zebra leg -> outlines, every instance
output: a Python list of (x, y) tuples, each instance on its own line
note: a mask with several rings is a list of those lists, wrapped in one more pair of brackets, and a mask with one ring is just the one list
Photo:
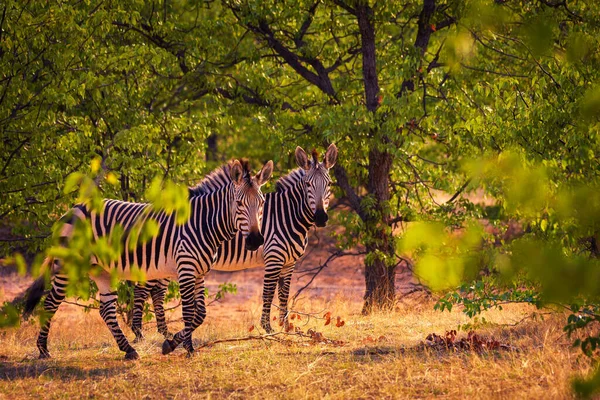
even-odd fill
[[(192, 332), (200, 326), (203, 322), (206, 316), (205, 295), (205, 290), (204, 277), (200, 277), (196, 279), (195, 292), (195, 312), (192, 327)], [(192, 334), (190, 334), (185, 340), (183, 344), (185, 348), (188, 352), (188, 356), (191, 356), (194, 352), (192, 340)]]
[(65, 289), (67, 285), (68, 279), (67, 275), (58, 274), (53, 277), (51, 292), (47, 296), (44, 302), (44, 312), (42, 316), (43, 322), (37, 341), (37, 347), (40, 353), (39, 358), (42, 359), (50, 358), (50, 354), (47, 347), (47, 341), (51, 323), (51, 319), (65, 298)]
[(117, 292), (112, 290), (110, 277), (107, 273), (103, 273), (98, 277), (93, 278), (96, 283), (97, 284), (100, 296), (100, 315), (108, 327), (116, 341), (120, 350), (125, 352), (125, 360), (132, 360), (139, 359), (139, 356), (135, 349), (131, 346), (118, 324), (116, 310)]
[(266, 266), (263, 287), (263, 307), (261, 319), (261, 325), (266, 332), (269, 333), (273, 332), (270, 321), (271, 306), (279, 277), (282, 267), (280, 264), (272, 264)]
[(185, 328), (175, 334), (172, 339), (167, 339), (163, 342), (162, 349), (162, 354), (165, 355), (170, 353), (176, 349), (178, 345), (188, 338), (189, 335), (191, 342), (191, 334), (193, 330), (193, 326), (195, 313), (195, 295), (196, 277), (187, 275), (187, 276), (179, 278), (180, 289), (182, 300), (182, 311)]
[(291, 278), (294, 268), (294, 264), (292, 266), (283, 270), (280, 274), (278, 285), (278, 292), (280, 315), (280, 323), (283, 324), (285, 330), (289, 329), (288, 328), (288, 318), (289, 314), (287, 308)]
[(159, 281), (152, 289), (150, 292), (152, 299), (155, 315), (157, 323), (158, 332), (164, 336), (168, 339), (170, 336), (166, 322), (164, 306), (165, 297), (167, 288), (167, 283), (163, 281)]
[(144, 305), (151, 291), (147, 284), (143, 284), (137, 283), (134, 288), (134, 303), (132, 323), (131, 327), (136, 337), (133, 342), (136, 343), (143, 340), (142, 326), (142, 322)]

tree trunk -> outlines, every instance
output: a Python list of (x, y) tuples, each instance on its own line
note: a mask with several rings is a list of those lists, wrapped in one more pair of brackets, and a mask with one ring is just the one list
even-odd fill
[[(388, 266), (385, 260), (376, 259), (370, 263), (365, 265), (365, 276), (366, 290), (364, 298), (364, 303), (362, 313), (368, 314), (376, 310), (388, 310), (392, 309), (395, 303), (395, 283), (396, 269), (395, 265)], [(373, 247), (367, 246), (369, 253), (379, 250)]]
[[(389, 208), (390, 192), (389, 179), (393, 158), (389, 152), (379, 149), (379, 143), (374, 143), (369, 153), (369, 168), (367, 190), (369, 194), (373, 196), (375, 201), (372, 209), (362, 215), (367, 229), (366, 247), (368, 255), (365, 265), (365, 277), (366, 289), (364, 299), (363, 313), (368, 313), (376, 309), (389, 309), (393, 306), (395, 299), (395, 262), (394, 239), (389, 226), (390, 213)], [(366, 2), (362, 2), (356, 6), (356, 15), (360, 31), (363, 72), (363, 79), (365, 90), (365, 101), (367, 109), (375, 115), (380, 102), (376, 59), (375, 34), (373, 23), (373, 12)], [(375, 136), (375, 126), (371, 134)], [(383, 136), (383, 141), (387, 143), (387, 138)]]
[(366, 248), (369, 255), (365, 263), (365, 277), (366, 289), (364, 300), (363, 313), (368, 313), (376, 309), (391, 309), (395, 301), (395, 253), (394, 238), (389, 224), (390, 214), (388, 206), (390, 198), (389, 179), (393, 158), (390, 153), (373, 148), (369, 153), (369, 169), (367, 189), (369, 193), (373, 195), (375, 199), (374, 209), (366, 214), (366, 222), (367, 231)]
[(206, 154), (205, 159), (206, 157), (206, 161), (218, 161), (218, 138), (217, 134), (213, 133), (207, 137), (206, 141), (207, 147)]

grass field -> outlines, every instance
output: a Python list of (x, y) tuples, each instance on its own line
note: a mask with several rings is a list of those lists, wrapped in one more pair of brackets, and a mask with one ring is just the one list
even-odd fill
[[(276, 336), (284, 341), (255, 340), (222, 343), (200, 349), (189, 360), (181, 348), (166, 357), (160, 353), (161, 338), (150, 323), (145, 326), (146, 341), (135, 345), (141, 357), (140, 361), (126, 362), (96, 310), (86, 314), (73, 305), (63, 305), (55, 320), (48, 345), (54, 358), (47, 361), (38, 360), (35, 344), (38, 326), (31, 323), (0, 333), (0, 398), (12, 399), (33, 398), (171, 398), (176, 399), (199, 398), (429, 398), (571, 398), (570, 379), (590, 370), (591, 362), (577, 350), (570, 347), (571, 340), (562, 333), (563, 314), (547, 315), (543, 321), (527, 319), (511, 327), (533, 311), (525, 306), (514, 306), (485, 314), (490, 324), (477, 332), (517, 347), (520, 351), (493, 351), (484, 353), (441, 351), (419, 346), (430, 332), (441, 334), (468, 320), (460, 312), (444, 313), (433, 311), (431, 301), (410, 301), (402, 304), (392, 313), (361, 316), (359, 299), (339, 297), (328, 300), (305, 301), (299, 307), (302, 311), (322, 313), (326, 309), (345, 320), (344, 327), (324, 326), (323, 320), (293, 321), (305, 332), (312, 327), (327, 338), (344, 341), (345, 345), (311, 344), (308, 339), (292, 336)], [(260, 303), (256, 298), (230, 308), (225, 304), (209, 308), (207, 320), (193, 335), (196, 347), (210, 341), (259, 334), (258, 327), (249, 332), (249, 327), (259, 322)], [(171, 332), (182, 325), (179, 321), (170, 324)], [(126, 334), (132, 339), (131, 330), (125, 328)], [(169, 318), (179, 317), (176, 311)]]

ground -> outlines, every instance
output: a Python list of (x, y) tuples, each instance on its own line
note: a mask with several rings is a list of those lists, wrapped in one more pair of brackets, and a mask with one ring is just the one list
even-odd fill
[[(47, 398), (305, 398), (526, 398), (571, 398), (571, 378), (590, 372), (591, 362), (578, 350), (571, 347), (572, 341), (562, 331), (566, 315), (544, 310), (544, 320), (529, 318), (536, 310), (524, 305), (510, 305), (502, 311), (489, 311), (485, 316), (488, 323), (477, 330), (479, 334), (513, 346), (513, 351), (501, 350), (478, 352), (429, 348), (425, 339), (431, 332), (442, 335), (469, 320), (457, 309), (450, 313), (433, 311), (435, 297), (417, 293), (401, 299), (393, 312), (361, 316), (363, 282), (362, 258), (353, 256), (334, 260), (299, 298), (293, 309), (319, 318), (303, 315), (292, 322), (305, 333), (311, 328), (330, 341), (315, 343), (306, 338), (281, 334), (271, 339), (223, 342), (205, 348), (200, 346), (216, 340), (248, 337), (260, 334), (261, 290), (262, 271), (258, 269), (233, 273), (209, 273), (208, 286), (213, 293), (219, 283), (234, 282), (240, 291), (209, 307), (206, 322), (193, 334), (197, 352), (189, 359), (181, 348), (166, 356), (161, 355), (162, 336), (158, 335), (152, 322), (144, 325), (146, 341), (134, 345), (142, 359), (126, 362), (96, 310), (86, 313), (79, 307), (64, 303), (55, 317), (49, 340), (52, 360), (39, 360), (35, 342), (39, 327), (36, 321), (24, 322), (21, 327), (0, 331), (0, 399)], [(15, 297), (32, 280), (6, 271), (0, 277), (0, 302)], [(299, 269), (308, 270), (319, 265), (333, 250), (330, 242), (320, 242), (319, 250), (310, 252)], [(181, 328), (181, 312), (179, 308), (167, 313), (171, 332)], [(307, 282), (311, 276), (300, 273), (293, 279), (292, 295)], [(401, 274), (396, 285), (401, 293), (411, 286), (405, 274)], [(322, 317), (329, 310), (333, 321), (326, 326)], [(335, 327), (338, 315), (344, 322), (343, 326)], [(126, 326), (124, 332), (131, 340), (134, 336)]]
[[(570, 380), (575, 374), (588, 372), (590, 362), (571, 346), (561, 329), (562, 315), (550, 315), (543, 321), (527, 320), (513, 327), (502, 326), (515, 323), (532, 310), (522, 306), (510, 307), (502, 312), (489, 312), (486, 318), (495, 323), (479, 332), (515, 346), (516, 351), (467, 352), (430, 349), (420, 345), (430, 332), (444, 333), (467, 320), (460, 312), (440, 313), (432, 310), (431, 303), (408, 301), (393, 312), (365, 317), (359, 314), (360, 302), (340, 296), (330, 301), (308, 300), (302, 306), (307, 312), (328, 309), (336, 316), (340, 315), (345, 322), (344, 326), (324, 325), (324, 321), (305, 317), (297, 325), (305, 332), (311, 327), (330, 339), (344, 341), (343, 345), (333, 344), (314, 344), (294, 336), (280, 336), (294, 343), (259, 340), (222, 343), (199, 349), (189, 360), (181, 348), (166, 357), (159, 352), (162, 339), (151, 326), (146, 326), (146, 341), (135, 345), (141, 357), (140, 361), (124, 361), (107, 329), (96, 312), (85, 314), (74, 306), (66, 305), (57, 316), (50, 338), (50, 349), (54, 358), (48, 361), (37, 360), (35, 342), (38, 326), (28, 323), (20, 328), (3, 331), (0, 371), (0, 398), (140, 398), (423, 398), (432, 397), (455, 398), (571, 398)], [(248, 301), (246, 311), (235, 313), (233, 318), (209, 308), (209, 317), (193, 338), (196, 346), (217, 339), (248, 337), (259, 333), (258, 327), (249, 332), (249, 327), (258, 324), (258, 301)], [(182, 325), (177, 322), (170, 325), (172, 330)]]

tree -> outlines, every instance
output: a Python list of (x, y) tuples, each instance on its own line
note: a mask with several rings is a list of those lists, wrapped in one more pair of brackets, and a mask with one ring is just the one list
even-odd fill
[[(572, 7), (565, 2), (538, 2), (444, 1), (428, 0), (404, 3), (336, 0), (329, 2), (299, 2), (295, 8), (278, 2), (225, 2), (243, 28), (254, 36), (258, 55), (251, 59), (252, 72), (259, 70), (269, 79), (258, 81), (253, 92), (262, 95), (260, 102), (296, 141), (304, 135), (308, 140), (335, 141), (352, 157), (343, 158), (335, 173), (339, 187), (358, 219), (351, 219), (350, 229), (367, 251), (365, 270), (366, 289), (364, 311), (393, 305), (397, 241), (392, 228), (395, 223), (430, 214), (435, 217), (452, 212), (446, 223), (453, 225), (461, 218), (481, 216), (481, 210), (457, 216), (455, 202), (472, 179), (457, 168), (466, 157), (519, 146), (531, 159), (569, 162), (569, 175), (592, 173), (572, 151), (589, 149), (588, 125), (576, 122), (578, 100), (597, 78), (597, 56), (591, 51), (598, 39), (596, 7), (584, 1)], [(434, 189), (455, 193), (446, 204), (438, 204), (430, 191)], [(235, 72), (249, 80), (249, 75), (240, 64)]]
[[(597, 82), (598, 9), (590, 2), (458, 0), (424, 0), (404, 2), (330, 1), (265, 2), (251, 0), (199, 2), (181, 0), (165, 2), (124, 2), (61, 4), (8, 2), (2, 7), (0, 127), (2, 134), (0, 181), (0, 216), (14, 224), (26, 215), (31, 224), (13, 228), (14, 238), (38, 245), (37, 237), (46, 235), (55, 215), (74, 199), (60, 193), (65, 176), (99, 156), (104, 174), (112, 172), (119, 185), (102, 187), (107, 196), (138, 200), (155, 174), (187, 182), (206, 170), (203, 151), (207, 137), (211, 148), (210, 163), (214, 157), (212, 138), (218, 137), (220, 158), (241, 154), (260, 160), (276, 155), (283, 166), (292, 167), (288, 154), (297, 145), (318, 147), (335, 141), (341, 152), (335, 172), (340, 197), (353, 212), (338, 215), (348, 231), (340, 246), (364, 245), (368, 253), (365, 262), (365, 311), (393, 306), (395, 271), (399, 261), (397, 227), (407, 220), (441, 218), (449, 226), (460, 226), (465, 219), (484, 217), (486, 212), (459, 196), (473, 179), (460, 166), (465, 158), (518, 147), (532, 160), (561, 164), (564, 179), (597, 173), (581, 154), (595, 150), (589, 128), (595, 109), (593, 82)], [(447, 202), (440, 204), (434, 190), (452, 194)]]
[[(345, 198), (359, 218), (357, 230), (365, 233), (359, 236), (368, 253), (365, 265), (366, 290), (364, 312), (368, 312), (373, 308), (390, 308), (395, 298), (396, 245), (390, 224), (402, 218), (392, 218), (391, 200), (393, 196), (391, 176), (394, 163), (401, 160), (402, 125), (413, 119), (398, 106), (409, 103), (403, 96), (407, 89), (414, 90), (414, 76), (422, 63), (421, 57), (427, 52), (435, 4), (432, 0), (426, 3), (418, 18), (409, 17), (419, 7), (415, 4), (404, 5), (378, 4), (372, 7), (366, 2), (314, 2), (299, 2), (298, 7), (291, 7), (275, 2), (225, 2), (235, 16), (238, 24), (252, 33), (259, 43), (257, 47), (260, 69), (268, 76), (267, 87), (260, 92), (265, 97), (263, 103), (277, 116), (277, 120), (300, 140), (304, 134), (308, 141), (337, 141), (350, 157), (334, 168), (337, 182)], [(403, 47), (399, 43), (416, 31), (414, 46)], [(446, 18), (437, 22), (440, 29), (450, 26), (454, 20)], [(400, 72), (392, 70), (400, 64), (393, 58), (405, 56)], [(366, 190), (364, 195), (358, 195), (357, 186)], [(385, 84), (381, 87), (382, 74)]]

